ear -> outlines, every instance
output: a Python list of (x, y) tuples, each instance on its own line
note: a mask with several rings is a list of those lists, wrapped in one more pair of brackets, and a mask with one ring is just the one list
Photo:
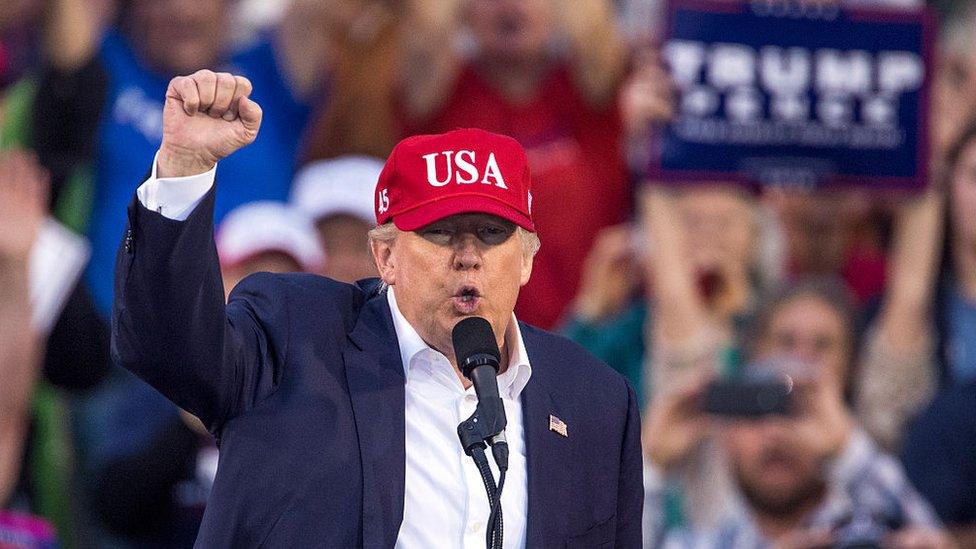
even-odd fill
[(370, 240), (370, 246), (379, 275), (383, 282), (391, 286), (395, 285), (395, 256), (393, 243)]
[(534, 260), (534, 256), (523, 252), (522, 256), (520, 278), (520, 286), (524, 286), (529, 280), (531, 276)]

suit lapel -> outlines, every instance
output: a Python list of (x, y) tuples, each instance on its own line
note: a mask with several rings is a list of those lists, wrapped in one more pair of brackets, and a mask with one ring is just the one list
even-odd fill
[(550, 430), (550, 414), (568, 423), (570, 437), (573, 423), (567, 407), (561, 405), (559, 397), (552, 384), (556, 357), (550, 356), (538, 347), (534, 331), (523, 327), (522, 332), (532, 369), (532, 375), (523, 392), (523, 417), (526, 442), (528, 478), (527, 547), (541, 547), (553, 544), (552, 533), (566, 532), (568, 515), (565, 511), (567, 503), (573, 495), (570, 490), (571, 473), (569, 463), (573, 449), (569, 438)]
[(405, 470), (405, 399), (404, 376), (391, 314), (385, 295), (380, 294), (366, 302), (350, 337), (354, 345), (347, 346), (344, 356), (346, 374), (359, 440), (363, 472), (363, 548), (394, 547), (403, 517)]

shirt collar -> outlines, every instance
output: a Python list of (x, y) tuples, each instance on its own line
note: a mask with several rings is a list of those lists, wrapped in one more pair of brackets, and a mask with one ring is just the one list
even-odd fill
[[(513, 313), (505, 337), (509, 347), (509, 365), (505, 372), (497, 377), (500, 397), (516, 400), (520, 395), (531, 375), (531, 368), (518, 321)], [(428, 352), (444, 357), (442, 353), (432, 348), (424, 342), (412, 325), (408, 322), (399, 309), (393, 287), (388, 287), (387, 296), (399, 345), (401, 361), (404, 369), (405, 379), (409, 379), (409, 370), (420, 353)], [(443, 364), (449, 364), (445, 357)], [(452, 368), (452, 375), (456, 376)], [(460, 388), (460, 380), (457, 380)]]

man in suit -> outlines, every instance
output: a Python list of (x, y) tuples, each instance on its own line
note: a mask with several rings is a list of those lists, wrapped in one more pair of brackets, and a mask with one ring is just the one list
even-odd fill
[(527, 282), (538, 243), (531, 217), (530, 181), (523, 150), (514, 140), (475, 129), (410, 138), (397, 145), (379, 178), (376, 195), (377, 227), (370, 232), (370, 244), (381, 278), (350, 285), (311, 275), (258, 273), (239, 283), (225, 305), (212, 234), (215, 163), (255, 139), (261, 122), (261, 108), (248, 98), (250, 83), (242, 77), (203, 71), (170, 82), (164, 109), (164, 138), (149, 177), (138, 189), (128, 211), (129, 223), (117, 258), (112, 351), (117, 361), (202, 420), (221, 445), (218, 471), (196, 545), (206, 547), (478, 547), (484, 543), (489, 507), (477, 469), (462, 450), (455, 427), (474, 410), (476, 397), (469, 381), (459, 372), (450, 336), (455, 323), (468, 316), (482, 316), (490, 322), (502, 356), (498, 384), (508, 420), (509, 469), (502, 501), (505, 547), (639, 547), (642, 497), (639, 421), (634, 392), (620, 376), (571, 342), (516, 321), (513, 311), (519, 288)]

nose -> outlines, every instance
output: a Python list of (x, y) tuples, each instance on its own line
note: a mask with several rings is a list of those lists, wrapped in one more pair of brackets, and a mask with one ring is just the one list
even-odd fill
[(458, 236), (455, 243), (454, 264), (455, 269), (460, 270), (476, 269), (480, 267), (482, 262), (481, 251), (477, 237), (474, 234), (466, 233)]

